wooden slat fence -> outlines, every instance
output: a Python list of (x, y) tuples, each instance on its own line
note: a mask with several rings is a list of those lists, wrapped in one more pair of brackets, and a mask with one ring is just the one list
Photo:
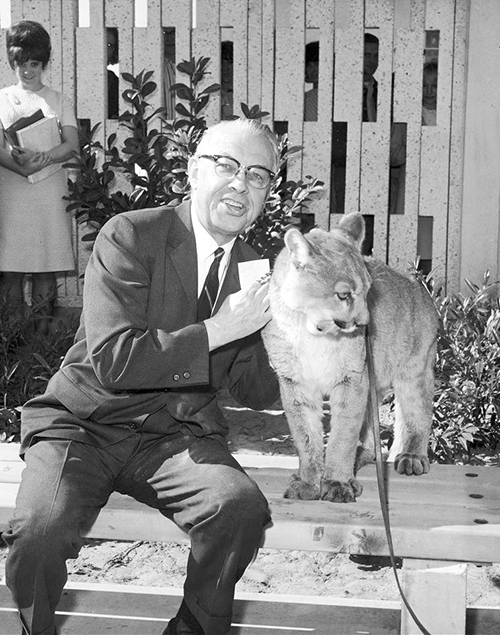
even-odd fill
[[(211, 74), (207, 82), (221, 81), (221, 40), (233, 40), (233, 101), (235, 114), (240, 114), (239, 103), (256, 104), (271, 114), (265, 120), (273, 127), (287, 130), (292, 144), (303, 145), (303, 153), (289, 162), (288, 177), (297, 180), (309, 174), (326, 182), (323, 196), (311, 208), (317, 224), (327, 229), (337, 223), (341, 212), (358, 211), (373, 219), (373, 254), (404, 271), (417, 257), (417, 244), (424, 259), (431, 259), (437, 280), (446, 282), (450, 290), (458, 288), (465, 94), (466, 42), (469, 0), (194, 0), (10, 0), (12, 22), (25, 18), (38, 20), (50, 31), (54, 51), (45, 82), (73, 98), (78, 118), (102, 123), (99, 133), (101, 142), (118, 129), (116, 120), (107, 119), (107, 28), (117, 28), (119, 45), (119, 72), (154, 70), (159, 87), (152, 97), (153, 106), (163, 105), (163, 28), (175, 28), (175, 60), (209, 56)], [(362, 122), (363, 35), (367, 31), (379, 37), (378, 98), (377, 122)], [(421, 122), (423, 51), (438, 31), (438, 48), (427, 55), (439, 55), (437, 126), (423, 126)], [(404, 208), (390, 210), (389, 203), (391, 121), (406, 127), (406, 150)], [(332, 122), (347, 124), (347, 151), (344, 210), (340, 210), (331, 196)], [(304, 92), (311, 87), (304, 83), (305, 43), (319, 40), (318, 120), (304, 121)], [(74, 227), (78, 256), (78, 273), (61, 277), (60, 305), (79, 306), (81, 302), (81, 279), (88, 257), (88, 248), (79, 241), (79, 227)], [(209, 124), (220, 119), (220, 95), (213, 96), (206, 111)], [(0, 84), (6, 85), (14, 80), (4, 53), (0, 57)], [(0, 50), (5, 51), (5, 24), (0, 24)], [(119, 95), (128, 85), (120, 78)]]

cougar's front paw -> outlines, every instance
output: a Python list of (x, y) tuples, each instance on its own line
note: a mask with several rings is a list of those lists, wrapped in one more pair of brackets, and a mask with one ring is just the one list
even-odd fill
[(402, 453), (396, 456), (394, 466), (398, 473), (409, 475), (421, 475), (429, 472), (430, 464), (427, 456), (408, 453)]
[(323, 480), (321, 486), (321, 499), (333, 502), (355, 502), (356, 498), (362, 493), (362, 486), (360, 482), (353, 478), (347, 482), (332, 480)]
[(284, 493), (284, 498), (306, 500), (318, 500), (320, 497), (320, 492), (318, 487), (304, 481), (294, 474), (290, 479), (289, 483)]

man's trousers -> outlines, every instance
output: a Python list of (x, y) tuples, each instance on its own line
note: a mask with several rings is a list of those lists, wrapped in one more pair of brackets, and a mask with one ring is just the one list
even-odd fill
[[(270, 520), (267, 502), (257, 486), (230, 455), (223, 440), (179, 434), (167, 437), (137, 433), (105, 448), (71, 440), (41, 438), (25, 454), (26, 463), (10, 529), (2, 535), (10, 549), (6, 564), (6, 582), (19, 609), (23, 625), (29, 635), (53, 635), (55, 631), (55, 611), (67, 578), (66, 559), (76, 558), (83, 543), (82, 534), (88, 531), (113, 491), (118, 491), (159, 510), (158, 523), (172, 521), (189, 533), (191, 543), (184, 594), (187, 605), (207, 635), (223, 635), (229, 631), (235, 585), (260, 545), (264, 527)], [(169, 573), (166, 569), (164, 582), (167, 586)]]

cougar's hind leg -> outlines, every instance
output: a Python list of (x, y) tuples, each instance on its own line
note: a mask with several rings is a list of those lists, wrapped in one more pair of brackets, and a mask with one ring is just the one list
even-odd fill
[(284, 494), (285, 498), (311, 500), (320, 498), (320, 485), (324, 467), (324, 447), (322, 422), (323, 410), (322, 396), (311, 392), (311, 390), (302, 390), (300, 386), (290, 381), (280, 381), (281, 397), (288, 423), (299, 458), (299, 473), (292, 478)]
[(433, 360), (428, 362), (424, 370), (416, 376), (408, 378), (399, 378), (394, 381), (395, 403), (395, 425), (394, 442), (390, 453), (389, 460), (394, 462), (396, 470), (401, 474), (420, 475), (429, 472), (428, 446), (432, 420), (434, 385), (434, 380), (432, 366)]

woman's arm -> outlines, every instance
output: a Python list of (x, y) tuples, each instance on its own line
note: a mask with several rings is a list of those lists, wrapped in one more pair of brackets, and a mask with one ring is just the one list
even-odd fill
[(72, 157), (79, 152), (79, 142), (77, 129), (73, 126), (62, 126), (61, 143), (48, 151), (42, 152), (35, 152), (31, 150), (15, 146), (12, 151), (12, 159), (18, 165), (24, 168), (24, 172), (19, 172), (26, 176), (40, 170), (50, 164), (63, 162)]
[(19, 164), (14, 158), (11, 152), (5, 149), (5, 147), (0, 147), (0, 165), (5, 168), (10, 170), (22, 176), (26, 177), (40, 170), (46, 163), (43, 162), (43, 156), (39, 153), (31, 153), (29, 160), (26, 160), (23, 164)]
[(79, 154), (79, 141), (77, 128), (73, 126), (63, 126), (61, 131), (62, 141), (60, 145), (56, 146), (49, 151), (43, 153), (47, 158), (47, 164), (63, 162)]

